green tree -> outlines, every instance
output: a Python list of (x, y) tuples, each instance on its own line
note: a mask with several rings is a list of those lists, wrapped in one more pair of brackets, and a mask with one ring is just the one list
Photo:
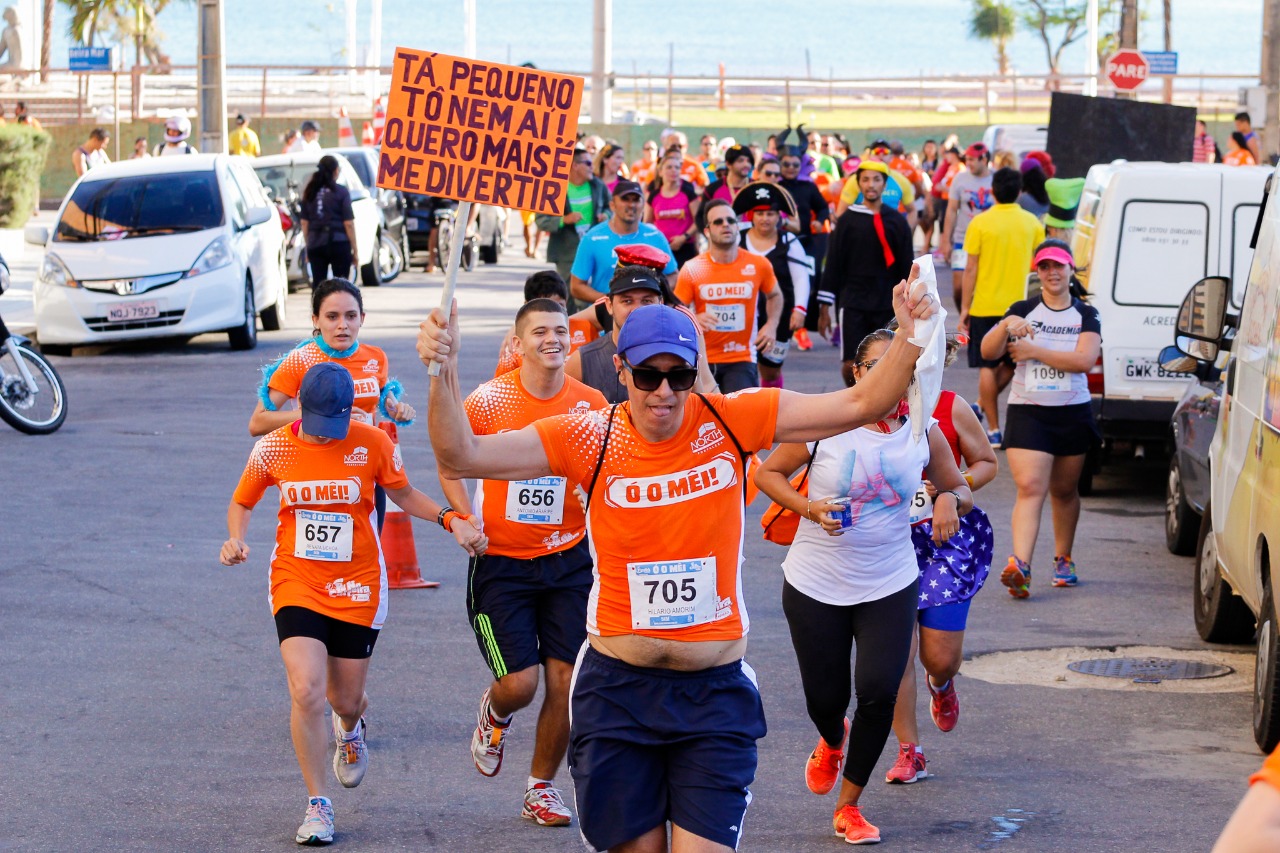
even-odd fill
[[(1061, 57), (1067, 47), (1085, 36), (1087, 32), (1087, 0), (1072, 2), (1065, 0), (1017, 0), (1018, 9), (1022, 22), (1039, 36), (1044, 46), (1050, 75), (1060, 74)], [(1120, 0), (1098, 0), (1099, 18), (1115, 14)]]
[(970, 37), (994, 43), (998, 72), (1002, 76), (1009, 74), (1008, 44), (1013, 34), (1016, 18), (1013, 8), (1000, 0), (972, 0), (969, 30)]
[(67, 31), (73, 40), (80, 45), (93, 45), (100, 34), (107, 36), (110, 41), (132, 40), (140, 34), (145, 43), (157, 43), (161, 35), (155, 25), (155, 18), (172, 0), (59, 0), (60, 4), (72, 12)]

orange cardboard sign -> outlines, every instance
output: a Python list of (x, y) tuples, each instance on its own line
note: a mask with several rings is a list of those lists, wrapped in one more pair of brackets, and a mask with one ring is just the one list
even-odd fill
[(563, 214), (566, 209), (567, 180), (572, 162), (584, 80), (578, 77), (397, 47), (377, 180), (378, 187), (549, 214)]

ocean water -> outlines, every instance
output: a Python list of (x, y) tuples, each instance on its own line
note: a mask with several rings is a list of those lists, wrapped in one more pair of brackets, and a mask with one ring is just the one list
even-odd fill
[[(789, 3), (761, 0), (661, 4), (640, 0), (613, 0), (615, 72), (666, 74), (669, 44), (673, 44), (676, 73), (713, 76), (722, 61), (731, 76), (913, 76), (920, 73), (995, 73), (992, 47), (967, 37), (968, 0), (811, 0)], [(345, 65), (344, 1), (340, 0), (224, 0), (229, 64)], [(477, 0), (477, 56), (493, 61), (532, 62), (542, 68), (588, 73), (591, 66), (593, 0)], [(1173, 0), (1173, 37), (1183, 73), (1258, 73), (1263, 0)], [(462, 0), (383, 0), (382, 64), (390, 66), (396, 45), (459, 54), (463, 45)], [(196, 47), (196, 4), (172, 2), (157, 19), (165, 36), (161, 47), (178, 64), (194, 64)], [(1024, 29), (1016, 33), (1009, 50), (1015, 68), (1028, 74), (1047, 71), (1044, 47), (1037, 34)], [(1159, 2), (1144, 0), (1139, 46), (1149, 50), (1163, 49)], [(56, 4), (54, 64), (66, 66), (68, 8)], [(367, 50), (371, 2), (358, 0), (358, 57)], [(1083, 39), (1065, 50), (1062, 71), (1083, 73)], [(1114, 22), (1103, 22), (1103, 32), (1115, 28)], [(131, 46), (123, 53), (132, 61)]]

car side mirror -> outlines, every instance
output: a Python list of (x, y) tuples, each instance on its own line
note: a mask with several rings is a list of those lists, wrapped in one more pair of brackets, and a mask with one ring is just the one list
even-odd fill
[(269, 221), (272, 217), (272, 210), (266, 206), (249, 208), (246, 213), (244, 219), (244, 227), (248, 228), (263, 224)]
[(39, 225), (27, 225), (24, 230), (24, 239), (26, 243), (41, 246), (47, 245), (50, 233), (47, 227)]
[(1199, 363), (1196, 358), (1184, 353), (1178, 346), (1166, 346), (1159, 352), (1158, 359), (1159, 368), (1164, 372), (1175, 374), (1191, 374), (1195, 372)]
[[(1176, 326), (1178, 348), (1188, 355), (1212, 361), (1216, 356), (1218, 346), (1224, 330), (1227, 299), (1230, 292), (1230, 278), (1213, 275), (1196, 282), (1186, 296), (1179, 311)], [(1183, 338), (1192, 341), (1213, 344), (1213, 354), (1206, 357), (1183, 346)]]

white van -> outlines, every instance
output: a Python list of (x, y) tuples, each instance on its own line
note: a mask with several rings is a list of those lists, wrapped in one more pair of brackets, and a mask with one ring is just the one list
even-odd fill
[(1238, 311), (1253, 252), (1249, 246), (1270, 168), (1208, 164), (1117, 161), (1089, 169), (1071, 243), (1078, 274), (1100, 316), (1103, 340), (1101, 358), (1088, 378), (1106, 447), (1118, 440), (1140, 444), (1167, 440), (1172, 413), (1188, 383), (1187, 375), (1167, 372), (1158, 364), (1158, 352), (1168, 344), (1184, 294), (1201, 278), (1223, 275), (1233, 282), (1232, 306)]
[(1015, 125), (993, 125), (988, 127), (984, 133), (982, 142), (991, 151), (1012, 151), (1020, 162), (1030, 151), (1045, 151), (1047, 144), (1048, 130), (1047, 126), (1013, 124)]

